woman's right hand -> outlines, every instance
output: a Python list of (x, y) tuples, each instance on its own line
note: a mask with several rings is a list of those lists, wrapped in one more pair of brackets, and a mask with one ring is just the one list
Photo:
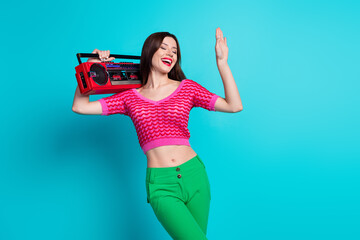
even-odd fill
[(96, 49), (91, 53), (96, 54), (98, 54), (98, 58), (90, 58), (89, 57), (88, 62), (102, 62), (111, 61), (115, 59), (114, 57), (110, 57), (109, 59), (110, 53), (110, 51), (108, 50), (104, 50), (104, 51)]

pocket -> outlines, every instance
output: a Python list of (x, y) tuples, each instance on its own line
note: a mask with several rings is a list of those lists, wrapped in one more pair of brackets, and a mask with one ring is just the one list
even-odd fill
[(204, 169), (205, 169), (205, 165), (199, 156), (197, 154), (198, 161), (200, 162)]
[(178, 183), (154, 183), (148, 182), (147, 185), (147, 202), (151, 204), (158, 202), (159, 199), (165, 197), (171, 196), (172, 197), (180, 197), (180, 187)]

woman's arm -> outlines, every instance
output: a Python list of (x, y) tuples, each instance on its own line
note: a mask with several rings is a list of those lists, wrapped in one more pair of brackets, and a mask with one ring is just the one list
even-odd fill
[(228, 49), (226, 39), (223, 38), (223, 34), (219, 27), (216, 30), (216, 44), (215, 48), (216, 52), (216, 59), (218, 68), (223, 82), (225, 94), (225, 99), (220, 97), (217, 100), (215, 104), (215, 110), (222, 112), (240, 112), (243, 108), (242, 103), (238, 89), (229, 66), (227, 62), (228, 58)]
[(75, 113), (89, 115), (101, 115), (102, 113), (102, 108), (100, 102), (98, 101), (89, 102), (89, 96), (83, 95), (81, 94), (78, 85), (75, 92), (75, 94), (72, 109)]
[[(75, 92), (75, 94), (72, 108), (72, 112), (73, 111), (79, 114), (94, 115), (98, 115), (102, 114), (102, 109), (101, 105), (99, 101), (95, 101), (91, 102), (89, 100), (89, 96), (83, 95), (81, 94), (78, 85)], [(116, 59), (112, 57), (110, 58), (109, 59), (110, 51), (101, 51), (97, 49), (96, 49), (91, 53), (97, 53), (99, 56), (99, 58), (90, 58), (89, 57), (88, 62), (93, 62), (110, 61)]]

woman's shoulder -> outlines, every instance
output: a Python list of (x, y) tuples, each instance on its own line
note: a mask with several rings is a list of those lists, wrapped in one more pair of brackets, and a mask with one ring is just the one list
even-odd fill
[(191, 84), (196, 83), (194, 80), (190, 79), (184, 79), (180, 81), (186, 83), (188, 84)]
[(125, 89), (121, 89), (117, 92), (112, 94), (111, 97), (121, 97), (126, 96), (132, 93), (134, 88), (127, 88)]
[(181, 81), (185, 81), (186, 84), (190, 86), (195, 87), (199, 86), (200, 84), (194, 80), (190, 79), (185, 79)]
[(179, 83), (183, 82), (192, 81), (189, 79), (184, 79), (180, 80), (170, 79), (171, 81), (175, 83), (175, 82)]

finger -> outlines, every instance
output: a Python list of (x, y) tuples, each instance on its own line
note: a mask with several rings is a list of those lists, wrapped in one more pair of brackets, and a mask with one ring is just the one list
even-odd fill
[(108, 49), (106, 52), (106, 58), (109, 58), (110, 52)]
[(216, 34), (215, 35), (217, 41), (220, 37), (220, 34), (219, 29), (221, 28), (217, 28), (216, 30)]
[(221, 39), (223, 39), (223, 33), (220, 28), (219, 26), (218, 30), (219, 28), (219, 34)]
[(106, 51), (101, 51), (101, 56), (102, 58), (106, 58)]
[(223, 42), (224, 40), (220, 38), (218, 38), (216, 42), (217, 43), (215, 44), (221, 46), (219, 45), (223, 44)]
[(227, 45), (227, 40), (225, 36), (224, 41), (225, 39), (225, 45)]

